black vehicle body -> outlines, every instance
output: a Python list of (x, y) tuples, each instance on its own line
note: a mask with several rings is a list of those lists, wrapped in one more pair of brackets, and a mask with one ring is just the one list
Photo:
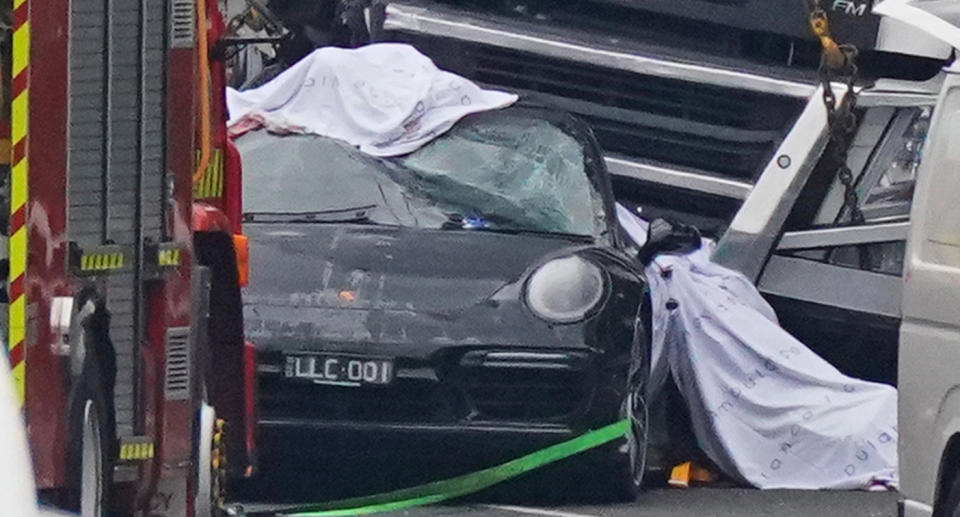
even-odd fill
[[(621, 419), (628, 390), (644, 386), (649, 354), (645, 307), (646, 293), (640, 265), (617, 228), (610, 180), (596, 141), (586, 126), (569, 115), (534, 107), (517, 107), (466, 117), (455, 128), (481, 120), (545, 120), (582, 144), (584, 171), (600, 198), (607, 231), (592, 237), (543, 232), (393, 226), (357, 221), (315, 223), (247, 220), (244, 229), (249, 238), (252, 275), (244, 296), (247, 334), (260, 350), (259, 402), (262, 455), (293, 453), (298, 456), (408, 456), (464, 459), (471, 455), (486, 465)], [(544, 263), (576, 254), (602, 270), (604, 296), (581, 320), (567, 323), (546, 321), (529, 308), (525, 294), (527, 280)], [(293, 376), (291, 355), (390, 359), (393, 370), (390, 384), (351, 386), (320, 384)], [(310, 447), (284, 447), (291, 438), (303, 444), (306, 436)], [(248, 189), (251, 173), (244, 156)]]

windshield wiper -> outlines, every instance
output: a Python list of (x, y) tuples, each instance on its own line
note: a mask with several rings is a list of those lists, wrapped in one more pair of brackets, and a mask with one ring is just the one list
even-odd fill
[(585, 241), (591, 241), (595, 240), (594, 236), (554, 231), (531, 229), (511, 227), (483, 227), (481, 228), (472, 228), (476, 231), (480, 231), (518, 235), (533, 235), (558, 238)]
[(300, 223), (367, 223), (372, 222), (370, 214), (376, 205), (363, 206), (332, 210), (303, 212), (249, 212), (244, 214), (244, 222)]

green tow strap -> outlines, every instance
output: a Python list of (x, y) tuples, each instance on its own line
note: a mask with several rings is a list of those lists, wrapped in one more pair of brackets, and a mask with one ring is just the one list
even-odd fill
[(629, 420), (625, 419), (599, 429), (587, 432), (573, 439), (547, 447), (497, 466), (449, 479), (385, 493), (318, 504), (300, 508), (283, 510), (280, 514), (298, 517), (327, 517), (365, 515), (398, 510), (441, 502), (476, 492), (544, 466), (623, 437), (629, 432)]

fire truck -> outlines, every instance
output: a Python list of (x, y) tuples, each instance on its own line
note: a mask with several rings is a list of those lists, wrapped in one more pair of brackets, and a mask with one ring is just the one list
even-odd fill
[(85, 515), (212, 515), (221, 507), (226, 477), (250, 475), (253, 468), (253, 417), (255, 354), (243, 341), (240, 289), (245, 279), (245, 242), (240, 232), (238, 154), (225, 140), (222, 69), (209, 59), (211, 47), (225, 28), (215, 0), (146, 0), (135, 2), (44, 0), (3, 0), (3, 94), (6, 155), (7, 252), (6, 317), (2, 330), (20, 402), (25, 416), (40, 498)]

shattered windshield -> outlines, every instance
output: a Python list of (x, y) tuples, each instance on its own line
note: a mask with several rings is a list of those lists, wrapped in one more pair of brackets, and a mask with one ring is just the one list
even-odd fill
[(550, 123), (538, 118), (501, 116), (466, 120), (448, 133), (408, 156), (386, 160), (370, 157), (344, 143), (319, 136), (305, 135), (279, 136), (257, 130), (236, 140), (242, 155), (245, 180), (244, 207), (247, 220), (270, 222), (355, 222), (440, 229), (479, 229), (491, 231), (528, 231), (600, 237), (606, 230), (602, 198), (585, 171), (583, 146), (577, 140)]
[(410, 195), (408, 190), (392, 179), (389, 164), (364, 154), (340, 141), (312, 135), (277, 136), (261, 130), (243, 136), (236, 141), (242, 157), (244, 179), (243, 202), (245, 218), (251, 221), (274, 222), (361, 222), (405, 226), (441, 226), (449, 217), (439, 208)]
[(478, 225), (596, 236), (603, 232), (605, 222), (602, 202), (585, 171), (583, 146), (571, 136), (544, 120), (522, 117), (478, 117), (457, 126), (447, 134), (399, 161), (419, 179), (418, 185), (430, 198), (464, 208), (475, 213)]

